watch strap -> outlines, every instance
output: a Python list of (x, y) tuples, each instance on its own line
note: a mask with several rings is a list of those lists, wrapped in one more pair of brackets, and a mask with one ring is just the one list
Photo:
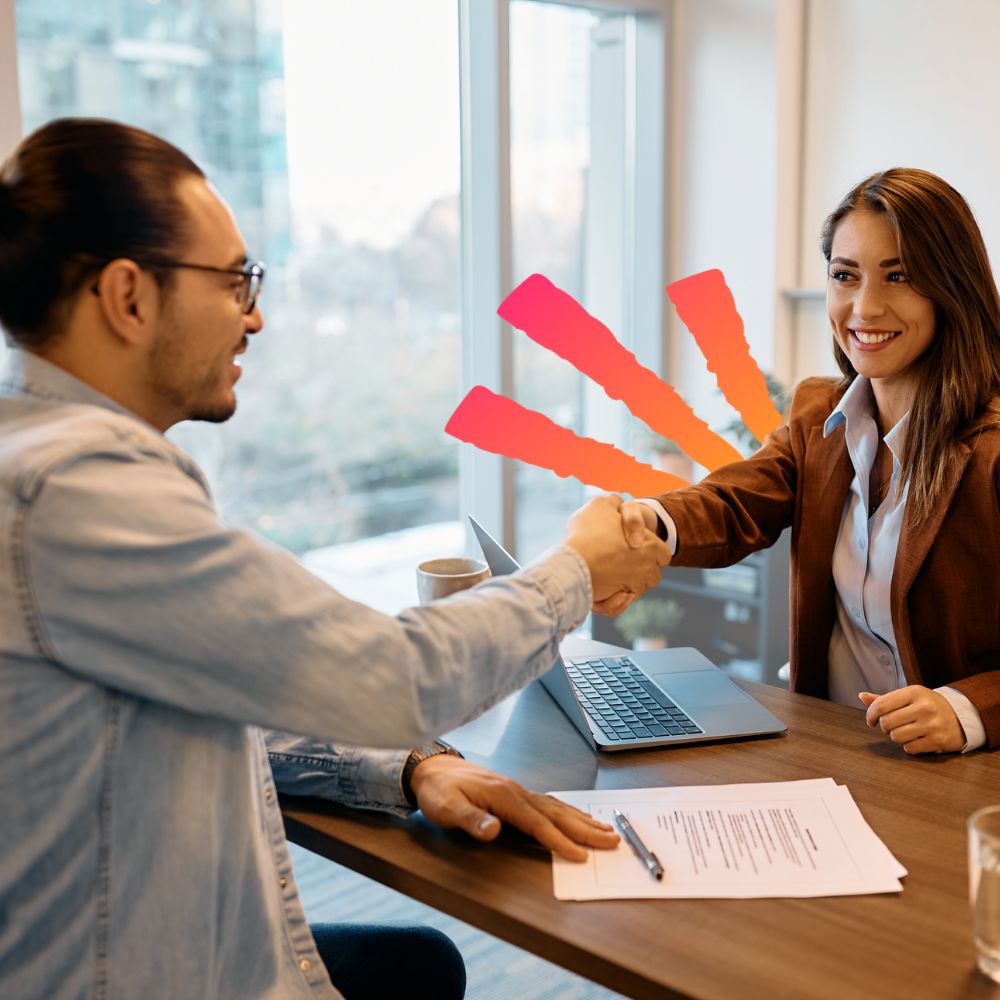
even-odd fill
[(402, 790), (410, 807), (417, 808), (417, 802), (412, 790), (411, 784), (412, 776), (417, 766), (426, 759), (437, 755), (446, 754), (464, 759), (462, 754), (456, 748), (441, 740), (434, 740), (412, 750), (404, 764), (401, 776), (401, 782)]

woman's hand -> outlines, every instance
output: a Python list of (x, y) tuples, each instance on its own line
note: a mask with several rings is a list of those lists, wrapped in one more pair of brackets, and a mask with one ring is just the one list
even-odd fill
[(966, 742), (966, 737), (958, 718), (948, 701), (940, 694), (922, 685), (910, 685), (882, 695), (860, 692), (858, 696), (867, 709), (866, 720), (869, 727), (880, 727), (894, 743), (901, 745), (906, 753), (913, 754), (932, 752), (954, 752), (962, 750)]

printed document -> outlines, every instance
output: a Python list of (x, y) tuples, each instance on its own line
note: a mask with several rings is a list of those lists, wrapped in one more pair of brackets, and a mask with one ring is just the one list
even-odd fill
[(551, 794), (614, 826), (612, 810), (624, 812), (648, 850), (656, 855), (665, 872), (661, 882), (652, 878), (623, 839), (615, 850), (592, 850), (588, 862), (576, 863), (554, 858), (554, 892), (558, 899), (805, 897), (899, 892), (905, 871), (867, 824), (847, 788), (829, 778), (778, 783), (558, 792)]

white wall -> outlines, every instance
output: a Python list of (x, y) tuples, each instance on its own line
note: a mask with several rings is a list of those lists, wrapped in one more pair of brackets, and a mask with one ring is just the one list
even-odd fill
[(14, 17), (14, 0), (0, 0), (0, 160), (4, 159), (21, 137), (21, 125), (17, 74), (15, 22)]
[[(1000, 3), (994, 0), (850, 0), (808, 0), (804, 109), (803, 190), (799, 250), (800, 284), (818, 288), (825, 286), (823, 261), (818, 248), (818, 232), (825, 216), (855, 183), (875, 171), (893, 166), (921, 167), (941, 175), (968, 199), (983, 231), (995, 267), (1000, 261)], [(794, 364), (800, 376), (829, 362), (829, 337), (822, 302), (801, 305)]]
[[(676, 0), (670, 52), (669, 92), (671, 128), (667, 154), (669, 159), (668, 272), (670, 281), (710, 268), (721, 268), (734, 295), (754, 357), (766, 371), (774, 361), (774, 246), (776, 213), (777, 85), (775, 46), (775, 0)], [(722, 399), (691, 336), (666, 303), (671, 344), (667, 374), (698, 414), (714, 425), (726, 424), (735, 416)]]

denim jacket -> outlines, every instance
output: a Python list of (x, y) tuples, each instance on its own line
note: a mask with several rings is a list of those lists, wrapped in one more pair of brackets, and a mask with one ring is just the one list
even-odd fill
[(351, 601), (310, 574), (289, 553), (219, 521), (203, 476), (190, 458), (146, 423), (62, 370), (30, 354), (12, 350), (0, 389), (0, 946), (0, 996), (24, 1000), (62, 998), (337, 998), (314, 945), (293, 879), (275, 792), (318, 794), (353, 805), (407, 811), (399, 780), (406, 749), (462, 723), (550, 667), (562, 636), (582, 620), (590, 603), (589, 575), (579, 555), (560, 547), (515, 577), (497, 579), (440, 604), (390, 617)]

